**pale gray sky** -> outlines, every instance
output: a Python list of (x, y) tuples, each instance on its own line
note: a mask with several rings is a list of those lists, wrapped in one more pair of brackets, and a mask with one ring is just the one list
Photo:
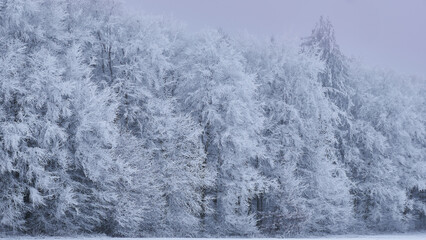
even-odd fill
[(197, 31), (206, 27), (219, 27), (229, 32), (246, 31), (255, 35), (265, 36), (273, 35), (279, 37), (283, 36), (289, 38), (308, 36), (321, 15), (328, 16), (335, 27), (336, 37), (343, 52), (350, 56), (355, 56), (370, 65), (392, 69), (402, 73), (426, 76), (426, 0), (123, 0), (126, 9), (131, 13), (140, 13), (171, 16), (176, 19), (184, 22), (189, 30)]

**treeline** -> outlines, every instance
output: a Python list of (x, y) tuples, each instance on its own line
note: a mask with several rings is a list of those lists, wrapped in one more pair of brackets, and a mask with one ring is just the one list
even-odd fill
[(63, 235), (90, 233), (120, 236), (281, 236), (374, 231), (401, 231), (426, 229), (426, 80), (367, 68), (343, 55), (335, 41), (333, 29), (329, 21), (321, 18), (311, 35), (295, 45), (274, 39), (261, 40), (248, 37), (235, 37), (218, 30), (208, 30), (195, 34), (187, 33), (177, 22), (161, 17), (128, 18), (114, 0), (0, 0), (0, 232), (4, 234)]

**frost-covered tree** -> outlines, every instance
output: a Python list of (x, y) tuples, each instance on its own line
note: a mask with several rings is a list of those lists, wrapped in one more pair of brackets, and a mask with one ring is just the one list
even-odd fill
[[(355, 103), (352, 113), (357, 120), (354, 124), (353, 139), (352, 143), (357, 146), (350, 152), (352, 168), (358, 168), (352, 173), (356, 174), (355, 181), (361, 181), (367, 186), (363, 197), (358, 197), (355, 207), (359, 204), (364, 206), (358, 211), (362, 211), (369, 227), (388, 230), (393, 229), (402, 229), (414, 227), (411, 214), (415, 213), (417, 219), (422, 213), (423, 203), (417, 199), (410, 199), (410, 191), (414, 188), (425, 189), (420, 176), (424, 176), (424, 161), (421, 161), (423, 141), (424, 131), (424, 125), (419, 117), (425, 112), (419, 109), (422, 99), (416, 92), (424, 89), (424, 85), (415, 82), (411, 83), (416, 87), (411, 89), (401, 82), (406, 78), (391, 73), (371, 71), (359, 67), (353, 75), (356, 80), (352, 83), (357, 91), (353, 98)], [(359, 188), (363, 188), (363, 184), (358, 184)], [(375, 178), (370, 179), (371, 175)]]
[(251, 200), (266, 188), (266, 180), (255, 167), (255, 160), (262, 152), (258, 136), (263, 120), (257, 103), (254, 97), (257, 88), (254, 82), (254, 76), (246, 73), (243, 66), (244, 60), (241, 55), (232, 44), (232, 39), (218, 31), (208, 31), (191, 40), (190, 45), (180, 58), (186, 59), (180, 73), (182, 79), (178, 91), (185, 110), (190, 112), (203, 129), (202, 139), (207, 157), (206, 170), (215, 174), (215, 182), (213, 187), (206, 190), (203, 194), (207, 197), (214, 199), (211, 205), (214, 210), (213, 214), (203, 214), (207, 229), (210, 233), (228, 235), (245, 235), (257, 233), (256, 223), (253, 212), (251, 212)]
[(350, 109), (352, 106), (351, 94), (353, 90), (349, 83), (349, 67), (351, 63), (349, 59), (341, 52), (336, 40), (334, 29), (329, 19), (321, 17), (319, 21), (313, 30), (311, 35), (303, 39), (301, 46), (303, 52), (318, 57), (324, 64), (324, 69), (318, 73), (318, 80), (321, 83), (324, 93), (331, 104), (330, 106), (337, 118), (331, 123), (336, 140), (334, 144), (335, 150), (334, 154), (339, 158), (339, 162), (343, 164), (348, 161), (345, 158), (345, 153), (348, 149), (351, 123), (351, 118)]
[[(4, 111), (2, 125), (2, 172), (5, 176), (3, 184), (5, 188), (4, 200), (6, 204), (2, 218), (2, 226), (14, 230), (19, 229), (31, 231), (31, 226), (25, 223), (39, 213), (34, 210), (46, 205), (50, 193), (55, 192), (58, 186), (55, 180), (62, 170), (51, 166), (55, 164), (61, 165), (66, 162), (66, 151), (58, 144), (65, 138), (63, 130), (58, 123), (59, 119), (62, 115), (66, 116), (67, 103), (65, 99), (69, 94), (67, 82), (61, 82), (61, 75), (64, 71), (59, 65), (56, 57), (45, 48), (58, 46), (51, 41), (45, 41), (46, 38), (52, 36), (55, 30), (60, 31), (60, 24), (50, 23), (53, 19), (62, 17), (61, 13), (40, 15), (37, 13), (46, 11), (51, 2), (44, 3), (29, 1), (1, 1), (2, 20), (1, 25), (2, 38), (1, 43), (5, 61), (2, 70), (3, 96), (2, 107)], [(36, 32), (34, 27), (38, 24), (42, 26)]]
[(150, 145), (148, 145), (149, 156), (156, 169), (157, 180), (161, 187), (162, 199), (165, 205), (161, 210), (162, 222), (163, 229), (159, 228), (159, 234), (175, 236), (196, 236), (201, 230), (201, 217), (202, 210), (206, 207), (202, 197), (202, 191), (211, 185), (211, 175), (205, 170), (205, 155), (201, 141), (201, 127), (193, 121), (189, 115), (186, 116), (176, 112), (176, 104), (169, 100), (152, 99), (149, 104), (149, 108), (151, 112), (149, 124), (152, 128), (149, 134)]
[[(29, 130), (29, 126), (24, 122), (20, 104), (22, 96), (26, 93), (21, 84), (21, 79), (25, 76), (21, 69), (24, 69), (27, 57), (25, 55), (25, 45), (18, 40), (13, 40), (7, 41), (2, 38), (2, 44), (0, 61), (3, 67), (0, 69), (1, 87), (1, 151), (1, 162), (0, 166), (1, 172), (1, 196), (0, 207), (1, 211), (0, 215), (1, 225), (1, 229), (5, 231), (10, 229), (14, 231), (23, 229), (24, 221), (24, 216), (26, 208), (24, 201), (24, 197), (26, 190), (23, 180), (26, 179), (26, 174), (22, 172), (21, 166), (20, 153), (25, 142), (26, 136)], [(31, 165), (38, 165), (38, 161), (31, 161)], [(38, 175), (44, 173), (37, 171)], [(33, 169), (41, 169), (35, 167)]]
[(112, 156), (114, 148), (116, 144), (117, 130), (114, 124), (117, 106), (111, 91), (105, 90), (99, 91), (93, 83), (88, 78), (82, 78), (76, 85), (75, 91), (73, 92), (72, 107), (74, 111), (68, 128), (69, 134), (72, 139), (69, 146), (73, 156), (72, 163), (69, 172), (71, 179), (73, 180), (75, 191), (79, 193), (76, 197), (80, 205), (77, 209), (75, 221), (84, 223), (83, 229), (91, 230), (96, 227), (99, 227), (103, 220), (108, 220), (110, 209), (113, 202), (110, 191), (114, 191), (114, 186), (115, 178), (127, 173), (114, 172), (117, 174), (113, 174), (116, 167)]
[[(60, 1), (4, 1), (1, 8), (6, 14), (1, 16), (8, 20), (2, 21), (3, 43), (11, 42), (11, 47), (1, 48), (14, 67), (5, 69), (2, 74), (10, 83), (4, 93), (2, 108), (6, 111), (2, 123), (3, 134), (2, 141), (4, 154), (2, 166), (3, 173), (12, 177), (11, 181), (6, 181), (2, 183), (10, 194), (5, 194), (5, 202), (14, 201), (4, 208), (6, 213), (2, 218), (2, 227), (25, 230), (30, 233), (60, 233), (66, 231), (93, 230), (101, 225), (102, 220), (106, 218), (107, 206), (104, 195), (108, 188), (109, 181), (100, 180), (105, 177), (113, 164), (109, 157), (109, 151), (114, 145), (115, 138), (113, 121), (115, 117), (114, 100), (111, 94), (99, 93), (95, 86), (90, 83), (90, 68), (80, 60), (78, 47), (69, 47), (65, 43), (66, 29), (62, 24), (65, 14), (64, 2)], [(12, 207), (15, 214), (8, 215)], [(103, 212), (98, 211), (103, 207)]]
[(277, 181), (278, 187), (265, 196), (262, 225), (265, 230), (281, 234), (295, 234), (308, 231), (327, 232), (344, 232), (351, 222), (351, 210), (349, 190), (349, 182), (342, 167), (337, 162), (334, 146), (335, 139), (331, 128), (334, 114), (316, 78), (318, 74), (322, 69), (322, 64), (314, 57), (299, 53), (298, 48), (283, 45), (271, 39), (259, 53), (247, 53), (246, 55), (252, 70), (256, 71), (262, 90), (261, 95), (267, 120), (264, 129), (264, 140), (268, 150), (269, 164), (264, 165), (264, 174), (271, 176)]

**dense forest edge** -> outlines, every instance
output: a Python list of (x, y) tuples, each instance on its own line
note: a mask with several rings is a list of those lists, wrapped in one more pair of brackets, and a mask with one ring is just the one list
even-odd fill
[(111, 236), (146, 237), (277, 237), (356, 233), (399, 232), (426, 230), (426, 79), (370, 68), (340, 52), (331, 22), (322, 16), (310, 35), (296, 43), (270, 38), (231, 35), (221, 30), (207, 29), (198, 33), (191, 33), (175, 20), (159, 16), (128, 16), (116, 0), (0, 0), (0, 235), (46, 235), (105, 234)]

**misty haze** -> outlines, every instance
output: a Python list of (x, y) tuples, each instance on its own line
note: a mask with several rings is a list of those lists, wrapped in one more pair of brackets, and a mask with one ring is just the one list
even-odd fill
[(24, 240), (142, 238), (257, 238), (328, 239), (426, 239), (426, 44), (426, 1), (306, 0), (214, 0), (0, 0), (0, 238)]

